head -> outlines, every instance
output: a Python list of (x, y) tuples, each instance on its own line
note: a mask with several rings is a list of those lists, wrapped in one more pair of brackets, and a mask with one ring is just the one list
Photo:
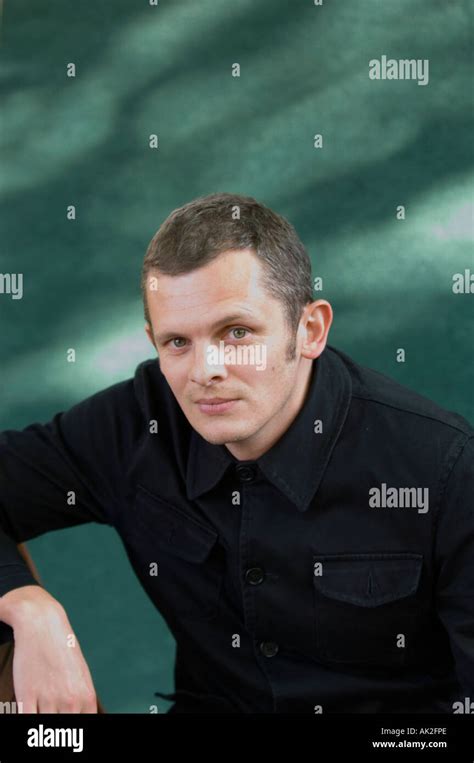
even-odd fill
[[(159, 229), (148, 246), (142, 272), (142, 285), (147, 335), (158, 352), (161, 369), (190, 424), (208, 441), (226, 445), (236, 453), (253, 452), (256, 444), (266, 442), (287, 426), (302, 403), (313, 361), (324, 349), (332, 317), (331, 306), (325, 300), (312, 301), (311, 262), (294, 229), (287, 220), (250, 197), (221, 193), (199, 198), (172, 212)], [(221, 397), (234, 403), (210, 410), (197, 401)], [(225, 348), (226, 359), (211, 357), (210, 348)], [(251, 346), (261, 349), (252, 356), (266, 359), (266, 364), (252, 362)]]

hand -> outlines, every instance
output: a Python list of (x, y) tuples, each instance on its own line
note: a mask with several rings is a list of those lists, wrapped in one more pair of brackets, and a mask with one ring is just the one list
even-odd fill
[(40, 586), (30, 585), (10, 591), (0, 599), (0, 617), (13, 626), (15, 643), (13, 659), (13, 679), (16, 702), (22, 702), (22, 713), (97, 713), (97, 699), (90, 672), (65, 611), (61, 604)]

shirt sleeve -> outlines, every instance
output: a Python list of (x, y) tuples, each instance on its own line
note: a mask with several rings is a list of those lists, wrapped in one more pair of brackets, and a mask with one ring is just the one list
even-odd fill
[(454, 455), (455, 461), (447, 477), (436, 536), (435, 554), (438, 573), (436, 590), (438, 614), (448, 634), (455, 663), (458, 680), (465, 694), (459, 700), (474, 696), (474, 483), (474, 437), (470, 437)]
[(123, 493), (129, 438), (137, 423), (133, 419), (133, 379), (112, 386), (84, 400), (65, 412), (58, 413), (46, 424), (33, 423), (21, 431), (7, 430), (0, 433), (0, 596), (15, 588), (25, 585), (38, 584), (17, 549), (17, 544), (34, 538), (47, 532), (88, 522), (114, 524), (115, 508)]

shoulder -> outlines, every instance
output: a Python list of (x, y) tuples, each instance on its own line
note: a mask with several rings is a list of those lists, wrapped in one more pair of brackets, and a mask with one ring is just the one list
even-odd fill
[(329, 351), (335, 354), (350, 374), (352, 390), (352, 404), (364, 406), (365, 411), (380, 420), (389, 420), (402, 426), (417, 427), (455, 437), (459, 435), (466, 440), (474, 435), (474, 428), (465, 418), (456, 412), (445, 409), (434, 401), (388, 376), (371, 368), (358, 363), (345, 353), (334, 347), (328, 347)]

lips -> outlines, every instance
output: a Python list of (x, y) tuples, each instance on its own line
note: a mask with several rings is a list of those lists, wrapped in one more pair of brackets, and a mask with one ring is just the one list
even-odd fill
[(214, 398), (204, 399), (200, 399), (196, 401), (199, 404), (204, 404), (208, 405), (217, 404), (228, 402), (229, 402), (233, 399), (220, 398), (216, 397)]
[(199, 406), (199, 410), (204, 414), (217, 415), (225, 413), (233, 409), (238, 402), (238, 399), (219, 398), (215, 398), (201, 399), (195, 402)]

